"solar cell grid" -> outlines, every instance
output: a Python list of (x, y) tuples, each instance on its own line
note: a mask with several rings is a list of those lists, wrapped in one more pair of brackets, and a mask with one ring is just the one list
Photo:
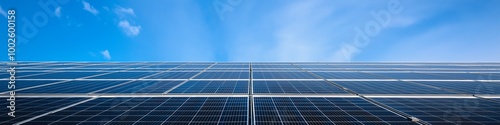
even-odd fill
[(160, 97), (162, 98), (100, 98), (69, 108), (59, 112), (55, 113), (36, 119), (29, 123), (36, 124), (49, 124), (53, 123), (66, 124), (152, 124), (217, 124), (231, 124), (246, 125), (248, 121), (247, 98), (245, 97), (193, 97), (189, 98), (179, 97), (166, 98)]
[(447, 91), (429, 87), (416, 84), (408, 82), (400, 81), (334, 81), (334, 83), (338, 84), (344, 87), (354, 91), (361, 94), (457, 94), (455, 93), (449, 92)]
[(163, 73), (158, 73), (158, 74), (146, 77), (145, 79), (188, 79), (192, 77), (197, 74), (199, 73), (197, 72), (161, 72)]
[(320, 94), (331, 93), (329, 94), (338, 93), (343, 93), (347, 94), (348, 93), (334, 86), (330, 83), (323, 81), (254, 81), (253, 84), (253, 93), (273, 93), (288, 94), (293, 93), (297, 94), (304, 93), (316, 94)]
[(452, 77), (439, 76), (435, 75), (420, 73), (370, 73), (370, 74), (382, 76), (387, 78), (398, 79), (439, 79), (452, 79)]
[[(40, 85), (51, 83), (58, 82), (58, 81), (51, 80), (47, 80), (39, 81), (41, 80), (36, 81), (30, 80), (29, 81), (25, 80), (18, 80), (15, 85), (14, 88), (14, 89), (18, 88), (16, 89), (21, 89), (30, 87)], [(0, 87), (0, 92), (4, 92), (9, 91), (9, 88), (7, 87)], [(0, 81), (0, 82), (4, 83), (8, 83), (8, 81)]]
[(160, 73), (158, 72), (115, 72), (113, 73), (102, 75), (91, 77), (88, 78), (90, 79), (137, 79), (156, 74)]
[(323, 78), (328, 79), (388, 79), (386, 78), (366, 73), (358, 72), (311, 72)]
[(51, 72), (53, 73), (43, 74), (35, 75), (23, 77), (19, 77), (21, 78), (26, 79), (74, 79), (86, 77), (102, 74), (108, 73), (106, 72)]
[(426, 85), (433, 86), (446, 89), (457, 91), (462, 93), (473, 94), (500, 94), (500, 83), (494, 82), (459, 82), (441, 81), (437, 82), (429, 81), (416, 81), (416, 83), (418, 83)]
[(381, 98), (375, 98), (375, 100), (384, 104), (392, 107), (396, 109), (419, 118), (433, 124), (496, 124), (500, 123), (500, 103), (497, 103), (480, 99), (468, 99), (446, 98)]
[(16, 101), (17, 105), (15, 106), (19, 108), (17, 108), (15, 113), (16, 117), (11, 117), (6, 114), (8, 113), (1, 113), (0, 116), (0, 124), (13, 124), (45, 113), (56, 109), (60, 107), (66, 106), (83, 100), (86, 98), (17, 98)]
[(255, 125), (268, 124), (346, 124), (415, 124), (399, 116), (372, 104), (359, 98), (315, 98), (311, 97), (307, 98), (301, 97), (255, 97)]
[(126, 82), (124, 81), (68, 81), (70, 82), (65, 82), (51, 85), (34, 88), (19, 91), (18, 93), (87, 93), (102, 89), (108, 87), (120, 84), (121, 83)]
[[(160, 62), (51, 62), (47, 63), (33, 62), (19, 62), (16, 85), (18, 99), (16, 103), (19, 118), (11, 118), (2, 112), (0, 124), (12, 124), (30, 118), (35, 118), (23, 124), (108, 124), (239, 124), (243, 125), (256, 124), (406, 124), (415, 124), (398, 113), (408, 114), (430, 124), (500, 124), (500, 98), (500, 63), (341, 63), (319, 62), (264, 62), (260, 63), (230, 62), (174, 62), (170, 63)], [(0, 97), (7, 97), (6, 88), (0, 89)], [(4, 72), (0, 73), (5, 83), (10, 75)], [(350, 89), (345, 92), (343, 88)]]
[(168, 90), (181, 83), (183, 81), (133, 81), (135, 82), (127, 83), (127, 84), (112, 88), (97, 92), (95, 93), (118, 93), (122, 94), (133, 93), (162, 93)]
[(196, 79), (248, 79), (250, 75), (249, 76), (249, 72), (204, 72), (193, 78)]
[(314, 76), (307, 72), (253, 72), (253, 79), (319, 79), (319, 78)]
[(208, 94), (223, 93), (248, 93), (248, 81), (201, 81), (191, 80), (174, 89), (170, 92), (169, 93), (189, 94), (198, 93)]

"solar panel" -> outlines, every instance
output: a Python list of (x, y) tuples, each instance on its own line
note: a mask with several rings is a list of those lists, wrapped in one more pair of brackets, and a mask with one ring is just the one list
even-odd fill
[(460, 98), (375, 98), (375, 100), (396, 109), (419, 118), (433, 124), (496, 124), (500, 123), (500, 103), (489, 101), (484, 99), (466, 98), (468, 99)]
[(55, 123), (60, 124), (227, 124), (248, 125), (248, 112), (247, 97), (241, 97), (173, 97), (171, 98), (159, 97), (157, 98), (98, 98), (61, 111), (41, 117), (30, 122), (33, 124), (51, 124)]
[(88, 93), (102, 89), (120, 84), (125, 82), (127, 81), (70, 81), (68, 82), (61, 82), (61, 83), (44, 86), (19, 91), (18, 93)]
[(128, 83), (127, 84), (112, 88), (101, 91), (95, 92), (98, 93), (119, 93), (123, 94), (132, 93), (162, 93), (168, 90), (181, 83), (183, 81), (146, 81), (143, 80), (139, 81), (135, 81)]
[(451, 92), (447, 91), (420, 85), (414, 83), (401, 81), (334, 81), (334, 83), (338, 84), (357, 93), (364, 94), (456, 94)]
[(500, 94), (500, 83), (496, 82), (473, 82), (453, 81), (416, 81), (416, 83), (418, 83), (426, 85), (433, 86), (446, 89), (457, 91), (462, 93), (473, 94)]
[(348, 93), (344, 91), (335, 86), (334, 86), (330, 83), (323, 81), (254, 81), (253, 84), (253, 92), (256, 93), (283, 93), (281, 94), (289, 93), (293, 93), (298, 94), (302, 93), (323, 94), (327, 93), (331, 94), (336, 93), (343, 93), (347, 94)]
[[(2, 112), (0, 115), (0, 124), (12, 124), (43, 114), (61, 107), (76, 103), (85, 99), (86, 98), (17, 98), (16, 101), (16, 106), (17, 108), (15, 113), (15, 117), (10, 117), (7, 113)], [(6, 109), (1, 110), (6, 111)]]
[(311, 73), (303, 72), (253, 72), (253, 78), (256, 79), (318, 79), (318, 77), (316, 77), (310, 74)]
[(157, 72), (117, 72), (113, 73), (102, 75), (91, 77), (89, 78), (92, 79), (137, 79), (142, 78), (144, 77), (153, 75), (159, 73)]
[(370, 74), (382, 76), (387, 78), (398, 79), (439, 79), (451, 79), (453, 78), (449, 77), (435, 75), (420, 73), (408, 73), (402, 72), (400, 73), (370, 73)]
[(380, 76), (372, 75), (367, 73), (357, 72), (311, 72), (323, 78), (330, 79), (388, 79)]
[(192, 77), (197, 74), (199, 73), (197, 72), (161, 72), (163, 73), (158, 73), (158, 74), (146, 77), (145, 79), (188, 79)]
[[(245, 125), (262, 124), (390, 124), (498, 124), (500, 117), (498, 106), (500, 102), (500, 63), (382, 63), (348, 62), (344, 63), (324, 62), (171, 62), (18, 62), (19, 69), (16, 73), (16, 103), (18, 115), (14, 118), (7, 116), (5, 111), (0, 116), (0, 124), (68, 124), (107, 124), (237, 124)], [(9, 88), (0, 88), (0, 97), (4, 98), (9, 97)], [(8, 84), (10, 74), (2, 72), (0, 81)], [(5, 108), (9, 103), (2, 103)], [(1, 68), (7, 70), (7, 65)]]
[(413, 124), (404, 118), (368, 102), (360, 98), (337, 98), (311, 97), (307, 98), (303, 97), (255, 97), (255, 125), (270, 124)]
[(227, 72), (221, 71), (223, 72), (204, 72), (194, 78), (195, 79), (248, 79), (250, 75), (249, 76), (249, 72)]
[(184, 94), (191, 93), (189, 94), (196, 93), (210, 94), (221, 93), (248, 93), (248, 81), (203, 81), (191, 80), (172, 90), (170, 93), (180, 93)]
[(29, 76), (25, 77), (21, 77), (19, 78), (28, 79), (75, 79), (79, 78), (92, 76), (94, 75), (103, 74), (107, 72), (52, 72), (52, 73), (37, 75)]

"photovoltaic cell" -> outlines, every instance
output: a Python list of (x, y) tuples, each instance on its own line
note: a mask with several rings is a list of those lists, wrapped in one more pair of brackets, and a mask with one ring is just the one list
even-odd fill
[(116, 73), (112, 73), (104, 75), (102, 75), (88, 78), (91, 79), (137, 79), (152, 75), (159, 73), (157, 72), (114, 72)]
[(211, 68), (221, 69), (232, 68), (247, 69), (249, 68), (249, 65), (248, 64), (244, 65), (227, 65), (229, 64), (222, 65), (219, 64), (215, 65), (212, 67)]
[(455, 94), (457, 93), (452, 93), (447, 91), (429, 87), (424, 86), (408, 82), (400, 81), (334, 81), (334, 83), (336, 83), (355, 92), (362, 94)]
[(264, 65), (260, 64), (256, 64), (252, 65), (252, 68), (258, 69), (263, 68), (280, 69), (278, 68), (299, 68), (290, 64), (282, 64), (276, 65), (268, 64)]
[(36, 119), (28, 124), (50, 124), (54, 123), (61, 124), (146, 124), (223, 124), (248, 125), (248, 99), (244, 97), (174, 97), (170, 98), (166, 97), (160, 97), (156, 98), (99, 98), (43, 117)]
[(248, 81), (188, 81), (177, 88), (171, 91), (170, 93), (180, 93), (185, 94), (202, 93), (206, 94), (225, 93), (248, 93)]
[(320, 79), (306, 72), (253, 72), (253, 79)]
[[(7, 109), (2, 109), (2, 111), (6, 111), (0, 114), (0, 124), (8, 124), (12, 125), (13, 124), (45, 113), (48, 112), (52, 111), (58, 108), (66, 106), (82, 101), (87, 98), (21, 98), (17, 97), (15, 103), (16, 101), (16, 107), (15, 114), (14, 112), (15, 117), (12, 117), (8, 116), (7, 111), (11, 111)], [(4, 108), (6, 107), (1, 107)]]
[[(14, 82), (16, 83), (14, 84), (13, 89), (20, 89), (34, 86), (46, 84), (55, 82), (59, 82), (58, 81), (48, 80), (39, 81), (41, 80), (34, 81), (32, 80), (26, 81), (28, 80), (18, 80)], [(0, 87), (0, 92), (4, 92), (9, 90), (8, 86), (6, 84), (5, 87)], [(6, 80), (4, 81), (0, 81), (0, 82), (8, 84), (10, 82)]]
[(496, 124), (500, 123), (500, 103), (498, 103), (481, 99), (469, 98), (412, 98), (375, 98), (375, 100), (398, 110), (423, 120), (432, 124), (447, 124), (451, 125), (456, 124)]
[(303, 93), (315, 94), (336, 93), (343, 93), (347, 94), (348, 93), (344, 91), (335, 86), (330, 83), (323, 81), (254, 81), (253, 84), (253, 92), (256, 93), (265, 93), (286, 94), (292, 93), (296, 94)]
[(428, 74), (420, 73), (405, 73), (401, 72), (403, 73), (370, 73), (372, 74), (382, 76), (387, 78), (398, 79), (439, 79), (453, 79), (450, 77), (440, 76)]
[(249, 72), (204, 72), (194, 78), (195, 79), (248, 79), (250, 75), (249, 76)]
[(122, 83), (127, 81), (70, 81), (68, 82), (60, 83), (41, 87), (23, 90), (15, 93), (87, 93), (102, 89)]
[(92, 76), (94, 75), (103, 74), (107, 72), (53, 72), (53, 73), (38, 75), (23, 77), (20, 78), (27, 79), (75, 79), (79, 78)]
[(161, 73), (151, 76), (144, 78), (147, 79), (188, 79), (192, 77), (197, 74), (199, 73), (197, 72), (165, 72)]
[(135, 82), (127, 83), (127, 84), (116, 87), (101, 91), (97, 92), (98, 93), (119, 93), (123, 94), (132, 93), (162, 93), (168, 90), (181, 83), (183, 81), (133, 81)]
[(357, 72), (311, 72), (319, 76), (326, 79), (387, 79), (387, 78), (379, 76), (373, 75), (367, 73)]
[(441, 81), (437, 82), (433, 81), (416, 81), (416, 83), (418, 83), (441, 88), (453, 90), (464, 93), (471, 94), (500, 94), (500, 83), (496, 82), (461, 82)]
[(337, 124), (416, 124), (406, 120), (406, 119), (384, 109), (370, 103), (360, 98), (335, 98), (313, 97), (305, 98), (307, 97), (254, 97), (255, 107), (255, 125), (282, 124), (332, 124), (330, 125)]
[(491, 75), (485, 74), (467, 73), (430, 73), (430, 74), (449, 77), (456, 79), (474, 80), (500, 80), (500, 76)]

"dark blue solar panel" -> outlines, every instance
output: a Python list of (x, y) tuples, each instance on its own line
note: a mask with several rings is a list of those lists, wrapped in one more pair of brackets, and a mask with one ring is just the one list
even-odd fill
[(196, 75), (197, 74), (199, 73), (197, 72), (165, 72), (161, 73), (151, 76), (144, 78), (147, 79), (188, 79)]
[(450, 77), (440, 76), (428, 74), (418, 73), (412, 73), (403, 72), (399, 73), (369, 73), (371, 74), (378, 75), (389, 78), (396, 79), (453, 79)]
[(161, 97), (156, 98), (99, 98), (43, 117), (33, 120), (27, 124), (49, 124), (53, 123), (64, 124), (225, 124), (248, 125), (248, 99), (245, 97), (194, 97), (190, 98), (180, 97), (167, 98)]
[(312, 97), (307, 98), (299, 97), (254, 97), (255, 123), (256, 125), (273, 124), (414, 124), (406, 119), (368, 102), (360, 98), (334, 98)]
[(88, 78), (91, 79), (137, 79), (152, 75), (159, 73), (157, 72), (114, 72), (116, 73), (112, 73), (104, 75), (102, 75)]
[(441, 88), (453, 90), (464, 93), (471, 94), (500, 94), (500, 83), (496, 82), (461, 82), (441, 81), (437, 82), (425, 81), (415, 81), (418, 83)]
[(387, 78), (379, 76), (373, 75), (367, 73), (357, 72), (311, 72), (323, 78), (328, 79), (387, 79)]
[(290, 64), (282, 64), (278, 65), (268, 64), (264, 65), (260, 64), (255, 64), (251, 66), (253, 67), (252, 68), (258, 69), (261, 68), (270, 68), (274, 69), (279, 68), (299, 68)]
[(428, 73), (430, 74), (442, 76), (450, 77), (454, 79), (458, 79), (475, 80), (500, 80), (500, 76), (490, 75), (486, 74), (469, 73)]
[(348, 93), (344, 91), (335, 86), (330, 83), (323, 81), (254, 81), (253, 84), (253, 92), (256, 93), (293, 93), (297, 94), (302, 93), (314, 94), (335, 93)]
[(398, 110), (406, 113), (413, 116), (432, 124), (465, 124), (463, 125), (472, 124), (496, 124), (500, 123), (500, 103), (498, 103), (481, 99), (470, 98), (468, 99), (464, 98), (458, 99), (460, 98), (374, 98), (375, 100)]
[(55, 72), (53, 73), (40, 75), (36, 75), (32, 76), (22, 77), (24, 79), (75, 79), (80, 78), (87, 77), (95, 75), (107, 73), (108, 72)]
[(336, 67), (331, 65), (327, 65), (326, 64), (322, 65), (294, 65), (299, 67), (302, 68), (338, 68)]
[(336, 83), (357, 93), (364, 94), (457, 94), (455, 93), (449, 92), (447, 91), (429, 87), (420, 85), (414, 83), (399, 81), (334, 81), (332, 82)]
[(129, 93), (163, 93), (175, 86), (181, 83), (183, 81), (133, 81), (135, 82), (127, 83), (127, 84), (116, 87), (109, 89), (97, 92), (98, 93), (120, 93), (124, 94)]
[[(15, 85), (13, 89), (21, 89), (34, 86), (45, 84), (56, 82), (58, 81), (48, 80), (38, 80), (34, 81), (30, 80), (31, 81), (21, 80), (17, 80), (14, 85)], [(5, 87), (0, 87), (0, 92), (10, 91), (9, 90), (9, 89), (6, 84)], [(1, 82), (7, 84), (8, 84), (9, 81), (5, 80), (6, 81), (0, 81)]]
[(171, 91), (170, 93), (181, 93), (185, 94), (192, 93), (190, 94), (197, 93), (208, 93), (206, 94), (215, 93), (248, 93), (248, 81), (188, 81), (177, 88)]
[(16, 107), (15, 114), (14, 112), (15, 117), (10, 117), (7, 113), (11, 111), (5, 107), (7, 106), (8, 101), (2, 102), (2, 109), (3, 107), (2, 112), (0, 115), (0, 124), (7, 124), (11, 125), (18, 122), (46, 113), (57, 109), (66, 106), (82, 101), (87, 98), (23, 98), (17, 97), (15, 103), (16, 103)]
[(244, 65), (230, 65), (226, 64), (222, 65), (219, 64), (215, 65), (212, 67), (211, 68), (223, 69), (228, 68), (235, 68), (244, 69), (248, 69), (249, 67), (249, 65), (248, 64)]
[(253, 72), (253, 79), (319, 79), (319, 78), (314, 76), (311, 74), (307, 72)]
[(102, 89), (122, 83), (127, 82), (125, 81), (71, 81), (67, 82), (56, 84), (41, 87), (35, 88), (19, 91), (19, 93), (87, 93)]
[(190, 64), (192, 65), (183, 65), (176, 68), (182, 68), (180, 69), (185, 68), (193, 68), (204, 69), (209, 67), (211, 65), (194, 65)]
[(204, 72), (194, 78), (195, 79), (249, 79), (249, 72), (226, 72), (222, 71), (224, 72)]

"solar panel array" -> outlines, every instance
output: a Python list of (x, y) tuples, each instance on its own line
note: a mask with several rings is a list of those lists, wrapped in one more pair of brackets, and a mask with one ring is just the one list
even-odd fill
[[(183, 124), (279, 125), (286, 124), (322, 125), (327, 124), (476, 124), (500, 124), (500, 63), (340, 63), (318, 62), (168, 62), (19, 62), (16, 66), (16, 117), (7, 116), (8, 108), (2, 109), (0, 124), (60, 124), (64, 125), (73, 124)], [(0, 90), (1, 98), (8, 98), (10, 89), (3, 86)], [(8, 83), (10, 75), (6, 72), (0, 72), (1, 82)], [(4, 101), (2, 106), (6, 107), (10, 102)], [(4, 63), (2, 70), (7, 70), (8, 66)]]

